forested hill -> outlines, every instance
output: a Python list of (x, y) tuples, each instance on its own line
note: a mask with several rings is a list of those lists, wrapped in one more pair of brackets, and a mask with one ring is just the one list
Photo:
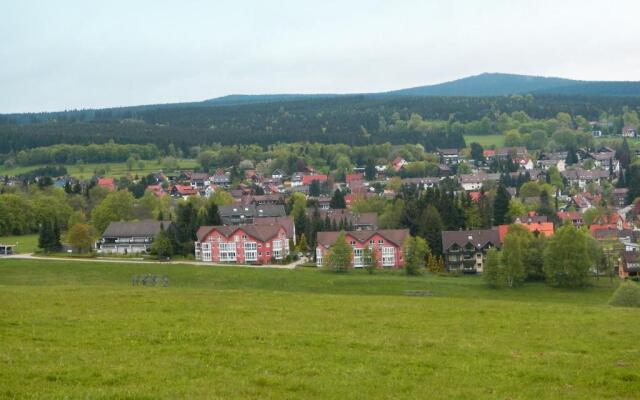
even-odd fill
[(526, 94), (558, 96), (623, 97), (640, 97), (640, 82), (613, 82), (579, 81), (570, 79), (496, 73), (486, 73), (438, 84), (378, 93), (346, 94), (281, 94), (249, 95), (237, 94), (196, 102), (157, 104), (100, 109), (73, 110), (58, 112), (10, 114), (0, 115), (0, 124), (14, 123), (21, 124), (36, 123), (53, 120), (80, 121), (106, 121), (136, 118), (148, 112), (171, 113), (188, 109), (264, 104), (277, 104), (310, 100), (321, 101), (332, 101), (338, 104), (353, 98), (375, 101), (386, 101), (411, 97), (493, 97), (517, 94)]
[[(573, 117), (581, 116), (589, 120), (599, 120), (605, 112), (619, 122), (625, 106), (632, 110), (640, 110), (640, 97), (587, 97), (542, 95), (538, 96), (462, 97), (375, 97), (360, 95), (221, 106), (205, 105), (151, 108), (139, 108), (135, 110), (96, 110), (91, 118), (84, 119), (82, 114), (60, 114), (49, 120), (31, 124), (0, 123), (0, 154), (14, 153), (24, 149), (61, 143), (77, 144), (104, 143), (112, 140), (117, 143), (132, 144), (155, 143), (161, 150), (171, 144), (186, 150), (193, 146), (216, 143), (231, 144), (257, 144), (265, 146), (279, 142), (297, 142), (342, 143), (350, 145), (390, 142), (395, 144), (420, 143), (429, 151), (439, 147), (463, 147), (465, 134), (487, 134), (502, 132), (496, 125), (501, 115), (522, 111), (530, 117), (538, 119), (553, 118), (562, 111)], [(413, 121), (414, 116), (431, 122), (424, 124)], [(617, 124), (614, 130), (619, 131)]]

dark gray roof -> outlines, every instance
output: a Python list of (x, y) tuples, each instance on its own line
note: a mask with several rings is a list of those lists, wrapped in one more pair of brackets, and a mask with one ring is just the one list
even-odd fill
[(487, 229), (483, 230), (451, 231), (442, 231), (442, 242), (444, 251), (448, 250), (452, 245), (456, 244), (461, 247), (463, 247), (470, 243), (476, 248), (483, 248), (489, 244), (499, 247), (500, 245), (500, 237), (498, 229)]
[(166, 230), (171, 226), (172, 222), (170, 221), (144, 220), (140, 221), (127, 221), (111, 222), (101, 237), (152, 237), (161, 231), (161, 226)]

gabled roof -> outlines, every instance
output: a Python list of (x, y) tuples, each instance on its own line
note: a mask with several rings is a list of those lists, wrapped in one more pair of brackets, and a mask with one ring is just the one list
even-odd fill
[(304, 185), (308, 185), (315, 181), (323, 182), (327, 181), (328, 177), (327, 175), (321, 174), (317, 174), (313, 175), (305, 175), (303, 178), (303, 183)]
[(159, 233), (162, 227), (166, 230), (171, 226), (172, 222), (170, 221), (144, 220), (139, 221), (132, 221), (124, 222), (126, 221), (111, 222), (101, 237), (152, 237)]
[[(364, 243), (371, 239), (373, 236), (378, 235), (399, 247), (403, 245), (404, 241), (409, 234), (408, 229), (381, 229), (383, 230), (355, 231), (344, 232), (347, 238), (351, 238), (361, 243)], [(319, 246), (330, 247), (335, 243), (340, 233), (341, 232), (317, 232), (317, 242)]]
[(498, 229), (493, 229), (456, 231), (442, 231), (442, 239), (443, 249), (446, 250), (455, 244), (461, 247), (463, 247), (470, 243), (476, 248), (483, 248), (489, 244), (496, 246), (500, 246), (501, 242)]
[(263, 225), (253, 225), (231, 226), (203, 226), (199, 228), (196, 234), (199, 241), (201, 241), (214, 230), (218, 232), (227, 238), (231, 237), (238, 231), (242, 232), (260, 241), (265, 242), (277, 236), (281, 229), (286, 232), (286, 230), (281, 224), (265, 224)]

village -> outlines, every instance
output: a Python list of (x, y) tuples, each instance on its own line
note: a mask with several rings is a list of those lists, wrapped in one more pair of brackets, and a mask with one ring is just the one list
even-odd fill
[[(272, 168), (248, 159), (208, 173), (201, 170), (160, 171), (141, 177), (131, 174), (127, 177), (115, 178), (104, 175), (83, 180), (68, 176), (33, 176), (30, 184), (72, 194), (100, 191), (102, 200), (119, 191), (141, 192), (141, 198), (152, 198), (158, 210), (112, 218), (93, 226), (95, 239), (90, 245), (75, 246), (67, 241), (59, 244), (68, 253), (93, 251), (98, 255), (134, 255), (171, 257), (187, 241), (185, 256), (204, 263), (254, 265), (286, 264), (299, 260), (321, 267), (341, 232), (353, 250), (349, 267), (362, 268), (372, 256), (365, 251), (372, 250), (376, 268), (405, 268), (405, 240), (413, 236), (425, 237), (436, 268), (449, 273), (482, 273), (490, 248), (501, 249), (511, 224), (521, 225), (536, 237), (552, 237), (559, 227), (568, 224), (582, 229), (600, 243), (606, 254), (595, 274), (617, 274), (622, 278), (637, 277), (640, 266), (637, 219), (640, 207), (625, 183), (626, 175), (639, 150), (631, 151), (626, 139), (636, 137), (635, 129), (625, 127), (622, 133), (624, 142), (617, 151), (605, 145), (554, 152), (529, 150), (523, 146), (482, 148), (477, 142), (464, 149), (448, 148), (430, 154), (418, 146), (397, 147), (385, 158), (370, 159), (363, 165), (354, 164), (341, 170), (317, 170), (298, 156), (290, 169)], [(184, 224), (175, 206), (189, 204), (210, 213), (206, 219), (193, 217), (181, 239), (174, 240), (171, 251), (154, 249), (154, 241), (161, 232), (173, 237), (175, 225)], [(463, 216), (457, 221), (438, 205), (435, 220), (423, 220), (425, 201), (432, 202), (439, 196), (447, 196)], [(30, 182), (9, 176), (3, 178), (3, 193)], [(9, 242), (0, 245), (0, 255), (13, 253), (15, 247)], [(80, 220), (89, 224), (96, 219), (83, 216)], [(594, 129), (593, 136), (599, 138), (599, 131)]]

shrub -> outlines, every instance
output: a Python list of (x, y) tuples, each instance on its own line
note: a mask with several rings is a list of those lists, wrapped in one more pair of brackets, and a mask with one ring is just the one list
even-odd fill
[(614, 293), (609, 303), (610, 305), (620, 307), (640, 307), (640, 286), (633, 282), (627, 281), (622, 283)]

